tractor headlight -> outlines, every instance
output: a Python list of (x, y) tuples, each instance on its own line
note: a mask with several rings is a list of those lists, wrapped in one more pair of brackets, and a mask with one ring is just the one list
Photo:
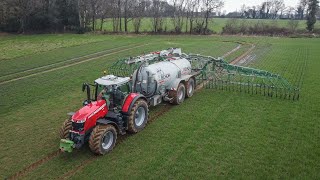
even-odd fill
[(75, 122), (77, 123), (83, 123), (87, 120), (84, 119), (83, 120), (79, 120)]

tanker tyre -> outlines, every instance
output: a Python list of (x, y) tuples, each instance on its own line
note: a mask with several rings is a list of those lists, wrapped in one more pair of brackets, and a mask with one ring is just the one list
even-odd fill
[(107, 124), (109, 125), (97, 125), (93, 130), (90, 136), (89, 141), (89, 146), (92, 152), (99, 155), (103, 155), (113, 150), (114, 147), (116, 143), (117, 137), (117, 133), (116, 129), (113, 125)]
[(186, 84), (186, 97), (189, 98), (193, 96), (195, 89), (195, 82), (194, 78), (190, 78), (188, 82)]
[(60, 129), (59, 134), (60, 138), (63, 139), (69, 139), (70, 137), (69, 138), (70, 134), (70, 130), (72, 130), (72, 123), (71, 119), (66, 119), (63, 123)]
[(137, 133), (144, 129), (145, 125), (147, 124), (149, 112), (148, 105), (146, 101), (142, 99), (140, 99), (136, 101), (131, 109), (131, 111), (128, 118), (128, 131), (131, 133)]
[(173, 99), (172, 103), (176, 105), (177, 105), (181, 104), (184, 100), (186, 95), (186, 89), (184, 84), (182, 83), (180, 83), (176, 91), (171, 91), (170, 95)]

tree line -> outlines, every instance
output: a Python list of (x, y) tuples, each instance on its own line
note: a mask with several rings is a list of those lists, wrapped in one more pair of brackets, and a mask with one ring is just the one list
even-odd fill
[(140, 33), (143, 18), (147, 18), (151, 19), (152, 27), (152, 32), (159, 33), (165, 31), (164, 26), (165, 20), (169, 19), (173, 26), (175, 33), (181, 33), (184, 28), (188, 33), (207, 34), (211, 33), (209, 26), (211, 17), (234, 17), (258, 19), (274, 19), (281, 18), (308, 19), (308, 29), (312, 32), (319, 11), (318, 0), (301, 0), (296, 8), (286, 7), (283, 0), (268, 0), (257, 6), (253, 6), (249, 7), (244, 4), (241, 8), (241, 12), (234, 12), (227, 14), (221, 12), (224, 5), (224, 0), (0, 0), (0, 31), (23, 33), (26, 32), (60, 32), (73, 31), (81, 33), (88, 31), (102, 31), (107, 19), (111, 20), (112, 32), (129, 32), (128, 25), (131, 22), (136, 33)]

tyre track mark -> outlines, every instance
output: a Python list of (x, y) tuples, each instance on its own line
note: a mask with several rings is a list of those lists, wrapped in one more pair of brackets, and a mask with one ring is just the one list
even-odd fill
[(250, 44), (251, 46), (251, 48), (238, 57), (231, 61), (230, 64), (235, 65), (250, 53), (254, 50), (256, 46), (254, 44)]
[(122, 49), (118, 51), (112, 52), (104, 55), (91, 58), (81, 61), (70, 64), (63, 66), (59, 66), (61, 67), (54, 68), (40, 72), (24, 76), (20, 77), (5, 81), (1, 82), (0, 81), (0, 85), (1, 85), (16, 81), (30, 77), (31, 77), (42, 74), (50, 72), (57, 70), (63, 69), (69, 67), (80, 64), (87, 62), (104, 57), (105, 57), (125, 51), (148, 45), (149, 44), (142, 44), (137, 46), (124, 49)]
[(60, 152), (62, 151), (58, 150), (56, 151), (55, 151), (49, 154), (43, 158), (31, 164), (18, 172), (9, 178), (7, 179), (11, 180), (20, 178), (24, 176), (29, 172), (33, 171), (35, 169), (39, 166), (47, 162), (56, 157), (60, 154), (62, 153)]
[[(8, 74), (1, 76), (0, 77), (1, 78), (3, 78), (16, 75), (33, 71), (49, 67), (54, 66), (60, 64), (66, 63), (71, 61), (80, 60), (84, 58), (90, 58), (97, 57), (114, 50), (120, 49), (126, 47), (128, 47), (133, 46), (138, 44), (132, 44), (130, 45), (119, 47), (109, 49), (97, 52), (82, 56), (73, 58), (58, 62), (42, 66), (29, 69), (20, 71), (18, 72)], [(97, 55), (99, 56), (94, 56)]]

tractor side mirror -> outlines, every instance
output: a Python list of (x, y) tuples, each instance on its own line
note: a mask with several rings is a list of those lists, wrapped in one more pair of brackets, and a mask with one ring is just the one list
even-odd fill
[(82, 89), (83, 93), (86, 89), (87, 91), (87, 101), (90, 102), (91, 102), (90, 88), (89, 84), (85, 83), (83, 83)]
[(82, 92), (84, 92), (86, 87), (86, 83), (83, 83), (82, 88)]

